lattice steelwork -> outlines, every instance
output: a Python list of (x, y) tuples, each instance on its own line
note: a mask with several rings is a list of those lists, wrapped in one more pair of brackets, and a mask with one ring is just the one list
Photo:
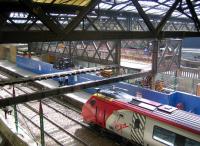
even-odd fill
[(46, 53), (50, 53), (58, 56), (62, 56), (69, 57), (73, 59), (79, 59), (91, 62), (95, 62), (101, 64), (115, 64), (116, 62), (116, 58), (115, 54), (117, 49), (119, 50), (121, 48), (116, 48), (116, 43), (118, 43), (118, 41), (74, 41), (70, 42), (49, 42), (37, 43), (33, 43), (29, 45), (31, 50), (32, 51), (36, 52), (38, 54)]
[[(108, 9), (112, 12), (110, 12), (107, 10), (102, 10), (98, 6), (96, 10), (88, 14), (76, 28), (76, 30), (101, 30), (112, 31), (110, 30), (119, 31), (148, 31), (148, 28), (143, 19), (134, 11), (133, 13), (129, 12), (125, 12), (121, 10), (120, 12), (116, 12), (117, 9)], [(19, 12), (12, 12), (7, 16), (2, 14), (2, 18), (6, 19), (7, 17), (7, 25), (11, 24), (8, 29), (15, 30), (51, 30), (52, 28), (47, 26), (44, 24), (45, 22), (40, 20), (40, 19), (29, 13)], [(172, 31), (194, 31), (196, 30), (195, 25), (193, 22), (185, 18), (178, 18), (176, 20), (174, 18), (165, 23), (163, 30)], [(48, 15), (49, 19), (53, 19), (57, 26), (59, 26), (61, 30), (62, 29), (68, 25), (76, 16), (75, 11), (70, 13), (73, 13), (71, 14), (61, 14), (49, 13)], [(154, 26), (158, 26), (159, 23), (161, 19), (161, 17), (154, 15), (150, 13), (149, 16), (151, 22), (152, 22)], [(147, 13), (151, 10), (147, 9), (146, 11)], [(119, 4), (115, 6), (116, 8), (121, 4)], [(137, 9), (133, 6), (132, 10), (133, 9)], [(102, 3), (98, 4), (102, 6)], [(129, 6), (126, 7), (130, 7), (130, 4)]]
[[(150, 62), (152, 61), (152, 57), (153, 45), (154, 41), (150, 40), (125, 40), (121, 41), (83, 41), (61, 42), (50, 42), (36, 43), (32, 43), (31, 52), (32, 50), (38, 54), (45, 53), (50, 53), (58, 56), (62, 56), (69, 57), (73, 59), (78, 59), (101, 64), (116, 64), (116, 54), (117, 50), (121, 50), (121, 54), (119, 58), (139, 61)], [(176, 39), (168, 39), (159, 41), (158, 62), (158, 72), (161, 72), (169, 70), (174, 70), (180, 67), (180, 62), (181, 48), (182, 40)], [(119, 47), (115, 46), (117, 42), (121, 42)]]
[[(124, 39), (147, 38), (167, 38), (176, 37), (195, 36), (199, 36), (200, 23), (199, 19), (200, 11), (200, 5), (199, 1), (181, 0), (124, 0), (97, 0), (93, 1), (87, 0), (88, 1), (78, 0), (61, 1), (55, 0), (33, 0), (35, 1), (27, 0), (21, 0), (17, 1), (1, 1), (0, 4), (0, 43), (13, 42), (31, 42), (35, 41), (39, 42), (44, 41), (65, 41), (88, 40), (102, 40)], [(178, 33), (173, 33), (173, 31), (178, 31)], [(20, 37), (17, 36), (20, 32)]]
[(158, 60), (157, 70), (158, 72), (162, 72), (172, 70), (176, 70), (180, 68), (181, 58), (182, 41), (183, 40), (177, 39), (170, 39), (168, 40), (163, 40), (159, 41), (159, 43)]

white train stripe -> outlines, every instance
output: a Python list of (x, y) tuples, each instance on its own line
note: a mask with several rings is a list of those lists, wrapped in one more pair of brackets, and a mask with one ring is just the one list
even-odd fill
[(143, 128), (145, 126), (145, 122), (142, 117), (144, 116), (137, 114), (135, 114), (136, 116), (140, 121), (140, 123), (142, 126)]
[(140, 142), (138, 139), (138, 137), (137, 139), (131, 130), (132, 135), (131, 133), (131, 136), (132, 140), (137, 143), (139, 144)]
[(134, 130), (131, 130), (131, 135), (133, 139), (134, 137), (135, 141), (136, 142), (139, 144), (141, 144), (141, 140), (136, 134)]
[(138, 143), (143, 145), (144, 130), (144, 125), (145, 125), (144, 121), (145, 123), (144, 118), (142, 115), (135, 113), (133, 113), (133, 121), (132, 119), (134, 125), (136, 118), (137, 119), (141, 120), (140, 121), (139, 129), (134, 129), (134, 126), (133, 126), (131, 130), (132, 134), (133, 135), (137, 137), (139, 139), (140, 143)]
[(133, 117), (132, 122), (133, 120), (133, 125), (131, 131), (133, 136), (134, 134), (135, 138), (136, 136), (139, 142), (140, 145), (142, 140), (141, 135), (138, 135), (137, 131), (135, 129), (134, 125), (135, 121), (137, 118), (135, 114), (136, 113), (133, 113)]

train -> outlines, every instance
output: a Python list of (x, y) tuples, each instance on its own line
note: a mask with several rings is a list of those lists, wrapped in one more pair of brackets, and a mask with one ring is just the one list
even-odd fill
[[(142, 97), (156, 102), (169, 105), (175, 107), (181, 105), (183, 110), (189, 112), (199, 115), (200, 115), (200, 96), (197, 96), (183, 92), (179, 91), (174, 91), (167, 93), (160, 92), (152, 90), (145, 88), (139, 87), (136, 85), (131, 84), (126, 82), (117, 82), (119, 83), (114, 83), (107, 85), (100, 86), (99, 88), (109, 88), (113, 85), (118, 88), (124, 89), (127, 91), (123, 91), (130, 95), (135, 96), (138, 91), (142, 94)], [(32, 58), (28, 58), (20, 55), (17, 55), (16, 59), (16, 63), (17, 67), (33, 72), (37, 74), (45, 74), (58, 72), (63, 71), (72, 70), (71, 66), (65, 70), (63, 70), (55, 69), (58, 67), (54, 67), (53, 64), (47, 63), (40, 60), (36, 60)], [(81, 74), (68, 76), (67, 81), (68, 82), (66, 82), (66, 78), (63, 83), (65, 83), (64, 85), (72, 85), (88, 81), (100, 80), (104, 78), (93, 73), (87, 73), (85, 74)], [(96, 88), (90, 88), (83, 90), (86, 92), (90, 94), (92, 94), (96, 93)], [(60, 81), (60, 77), (59, 79), (55, 79), (56, 81)]]
[[(94, 88), (84, 90), (92, 95), (84, 105), (82, 109), (82, 115), (85, 122), (90, 124), (94, 124), (102, 127), (125, 138), (131, 142), (146, 146), (163, 146), (167, 145), (172, 146), (200, 146), (200, 97), (179, 91), (175, 91), (167, 94), (139, 87), (138, 86), (123, 82), (122, 82), (101, 86), (101, 91)], [(62, 71), (64, 70), (57, 69), (57, 64), (54, 65), (22, 56), (17, 54), (16, 63), (18, 67), (40, 74), (50, 73)], [(80, 74), (75, 77), (72, 76), (68, 77), (68, 84), (74, 84), (92, 80), (99, 80), (103, 78), (96, 75), (87, 73), (89, 74)], [(115, 89), (109, 89), (109, 87), (115, 85)], [(127, 90), (122, 92), (119, 88)], [(141, 93), (139, 97), (137, 97), (137, 93)], [(71, 61), (65, 60), (69, 63)], [(70, 70), (70, 66), (67, 70)], [(61, 62), (61, 67), (63, 66)]]
[(179, 108), (168, 105), (163, 104), (150, 100), (143, 98), (139, 95), (133, 96), (117, 89), (110, 89), (98, 89), (96, 93), (92, 95), (82, 107), (82, 114), (84, 122), (85, 122), (91, 125), (97, 125), (106, 130), (121, 136), (126, 139), (130, 142), (134, 144), (138, 144), (144, 146), (200, 146), (200, 116), (193, 113), (188, 112), (184, 111)]

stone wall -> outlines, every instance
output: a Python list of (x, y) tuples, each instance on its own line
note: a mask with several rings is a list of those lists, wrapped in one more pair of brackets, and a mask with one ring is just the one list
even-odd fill
[(8, 60), (14, 63), (16, 62), (16, 45), (12, 44), (1, 44), (0, 47), (0, 60)]
[(21, 139), (14, 133), (12, 133), (14, 132), (10, 130), (9, 127), (8, 128), (4, 121), (0, 118), (0, 133), (4, 134), (3, 135), (3, 137), (4, 137), (8, 140), (7, 144), (9, 141), (9, 145), (14, 146), (28, 146), (28, 144), (26, 143)]

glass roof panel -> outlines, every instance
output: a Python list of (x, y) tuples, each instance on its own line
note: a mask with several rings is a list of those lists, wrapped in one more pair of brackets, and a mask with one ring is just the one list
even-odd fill
[(96, 8), (100, 7), (102, 9), (108, 9), (112, 7), (112, 5), (105, 3), (101, 3), (97, 6), (96, 7)]
[(126, 6), (128, 4), (124, 3), (126, 4), (122, 3), (124, 4), (120, 4), (113, 7), (112, 10), (118, 10)]
[(151, 7), (157, 5), (157, 3), (152, 1), (147, 1), (149, 2), (145, 1), (139, 1), (140, 4), (143, 8), (143, 6), (147, 7), (150, 6)]
[(164, 13), (166, 12), (162, 10), (158, 10), (152, 9), (148, 11), (148, 15), (149, 14), (159, 15)]
[(133, 6), (128, 6), (123, 9), (124, 10), (126, 11), (137, 12), (136, 8)]
[[(173, 4), (176, 1), (174, 0), (138, 0), (139, 3), (147, 15), (156, 14), (154, 15), (159, 15), (162, 17), (169, 9)], [(132, 0), (101, 0), (101, 2), (94, 8), (97, 9), (99, 8), (104, 10), (121, 11), (125, 11), (129, 12), (138, 13), (138, 12), (134, 5), (133, 6)], [(87, 6), (88, 4), (91, 0), (33, 0), (34, 2), (47, 3), (59, 4), (70, 5), (83, 6)], [(186, 15), (183, 14), (177, 11), (172, 14), (172, 17), (182, 17), (186, 18), (187, 16), (185, 15), (191, 16), (188, 7), (186, 3), (186, 0), (182, 0), (182, 8), (183, 8)], [(200, 0), (193, 0), (192, 2), (195, 8), (196, 12), (199, 18), (200, 12)]]
[(33, 0), (33, 2), (46, 3), (61, 4), (70, 5), (83, 6), (87, 6), (88, 4), (91, 0)]

